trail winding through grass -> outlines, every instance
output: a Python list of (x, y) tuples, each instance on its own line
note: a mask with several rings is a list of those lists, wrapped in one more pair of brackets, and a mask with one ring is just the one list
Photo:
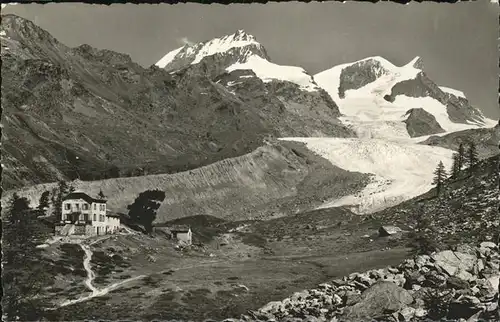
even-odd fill
[(58, 306), (63, 307), (82, 302), (89, 300), (93, 298), (102, 296), (119, 287), (129, 282), (140, 279), (146, 277), (146, 275), (140, 275), (135, 277), (129, 278), (119, 282), (111, 284), (101, 289), (94, 286), (93, 282), (95, 278), (95, 273), (92, 269), (91, 265), (91, 261), (93, 253), (91, 249), (90, 250), (90, 245), (94, 244), (103, 240), (104, 239), (102, 239), (95, 241), (88, 245), (83, 242), (79, 244), (82, 249), (85, 253), (85, 256), (83, 262), (83, 266), (87, 273), (87, 277), (84, 282), (86, 286), (91, 292), (91, 294), (83, 296), (77, 299), (65, 301)]

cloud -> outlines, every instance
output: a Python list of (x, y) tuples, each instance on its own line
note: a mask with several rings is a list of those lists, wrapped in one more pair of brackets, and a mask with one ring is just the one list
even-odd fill
[(183, 37), (177, 40), (184, 45), (190, 45), (190, 46), (194, 44), (194, 42), (190, 41), (187, 37)]

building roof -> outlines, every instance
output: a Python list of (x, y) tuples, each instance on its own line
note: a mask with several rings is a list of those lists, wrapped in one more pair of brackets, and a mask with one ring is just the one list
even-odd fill
[(120, 218), (121, 216), (119, 214), (107, 211), (106, 214), (107, 217), (111, 217)]
[(177, 226), (172, 226), (168, 227), (171, 232), (188, 232), (190, 229), (190, 227), (185, 225), (175, 225)]
[(63, 201), (68, 200), (78, 199), (82, 199), (89, 203), (105, 203), (108, 201), (106, 200), (93, 198), (87, 194), (83, 192), (74, 192), (70, 193), (63, 198)]

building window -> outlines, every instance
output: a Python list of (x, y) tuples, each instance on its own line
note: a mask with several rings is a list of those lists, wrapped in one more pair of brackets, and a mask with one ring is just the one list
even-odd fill
[(87, 204), (83, 204), (82, 209), (84, 210), (88, 210), (89, 209), (89, 205)]
[(65, 206), (65, 210), (70, 210), (71, 209), (71, 205), (68, 203), (66, 203)]
[(93, 214), (93, 221), (96, 221), (96, 214)]
[(98, 209), (96, 208), (97, 204), (94, 204), (94, 210)]
[(76, 211), (77, 210), (79, 210), (79, 206), (81, 206), (79, 204), (75, 204)]

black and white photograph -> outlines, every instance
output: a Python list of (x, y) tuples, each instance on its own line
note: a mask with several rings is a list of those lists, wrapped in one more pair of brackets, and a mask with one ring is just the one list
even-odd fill
[(406, 3), (353, 1), (238, 3), (87, 3), (81, 2), (1, 3), (1, 117), (2, 321), (222, 321), (226, 322), (277, 321), (341, 322), (360, 321), (420, 322), (429, 321), (500, 321), (500, 212), (499, 1), (480, 0), (449, 3), (415, 1)]

